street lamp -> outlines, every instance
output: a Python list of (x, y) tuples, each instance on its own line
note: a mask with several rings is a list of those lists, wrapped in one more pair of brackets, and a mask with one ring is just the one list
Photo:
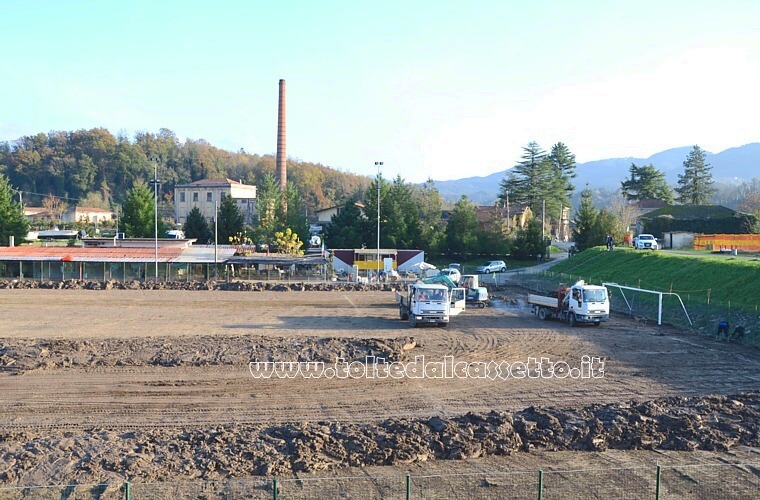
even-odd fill
[(380, 169), (383, 164), (382, 160), (381, 162), (374, 162), (378, 172), (377, 175), (377, 274), (376, 276), (379, 283), (380, 261)]
[(150, 180), (150, 184), (152, 184), (154, 188), (154, 225), (155, 247), (155, 281), (158, 282), (158, 218), (157, 205), (158, 185), (162, 183), (157, 177), (157, 165), (161, 158), (150, 158), (150, 161), (154, 162), (154, 178)]

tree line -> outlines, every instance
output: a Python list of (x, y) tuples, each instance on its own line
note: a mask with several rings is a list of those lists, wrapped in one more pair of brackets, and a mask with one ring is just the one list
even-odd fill
[[(256, 219), (251, 227), (244, 226), (233, 200), (221, 201), (216, 238), (223, 243), (233, 241), (271, 244), (289, 250), (308, 239), (307, 215), (318, 208), (342, 204), (344, 208), (334, 219), (324, 237), (330, 248), (373, 248), (377, 243), (378, 192), (380, 200), (380, 246), (387, 248), (424, 248), (429, 254), (459, 256), (513, 254), (530, 258), (545, 251), (546, 241), (541, 237), (561, 220), (563, 207), (569, 207), (574, 194), (575, 156), (562, 141), (545, 150), (533, 141), (527, 144), (520, 159), (501, 181), (497, 206), (520, 204), (544, 221), (529, 217), (524, 225), (506, 223), (495, 209), (490, 220), (478, 222), (476, 206), (464, 196), (444, 215), (444, 203), (432, 180), (416, 186), (401, 179), (370, 178), (341, 172), (319, 164), (288, 160), (288, 189), (283, 193), (275, 181), (275, 156), (223, 151), (202, 140), (179, 140), (173, 132), (163, 128), (156, 134), (140, 132), (131, 140), (99, 128), (69, 132), (51, 132), (0, 143), (0, 175), (4, 175), (7, 190), (24, 192), (26, 205), (35, 199), (51, 204), (51, 211), (61, 211), (60, 199), (76, 200), (76, 204), (104, 208), (123, 207), (123, 224), (129, 236), (152, 236), (154, 219), (152, 190), (146, 184), (157, 169), (164, 206), (172, 204), (173, 186), (207, 178), (232, 178), (258, 186)], [(603, 244), (607, 233), (620, 237), (634, 223), (631, 202), (650, 198), (679, 203), (707, 204), (716, 191), (705, 153), (695, 145), (684, 162), (684, 170), (674, 191), (667, 183), (664, 174), (652, 165), (630, 165), (629, 176), (621, 182), (620, 195), (597, 209), (590, 188), (583, 189), (576, 214), (575, 238), (581, 247)], [(190, 212), (184, 232), (202, 243), (214, 240), (213, 228), (197, 213)], [(760, 181), (742, 184), (743, 201), (739, 208), (760, 215)], [(9, 215), (3, 223), (16, 224)], [(5, 206), (12, 207), (11, 197)]]
[[(0, 142), (0, 174), (7, 176), (12, 186), (25, 194), (25, 205), (40, 205), (43, 198), (51, 194), (73, 204), (112, 210), (123, 203), (129, 190), (141, 181), (145, 182), (154, 177), (154, 167), (157, 167), (157, 176), (161, 181), (160, 190), (162, 201), (171, 202), (175, 186), (203, 179), (227, 178), (259, 186), (266, 175), (275, 173), (275, 156), (252, 154), (243, 151), (231, 152), (214, 147), (204, 140), (180, 140), (172, 130), (162, 129), (157, 133), (137, 132), (132, 140), (121, 134), (114, 136), (105, 128), (95, 128), (90, 130), (56, 131), (21, 137), (15, 141)], [(318, 164), (288, 159), (288, 181), (301, 195), (305, 209), (311, 211), (340, 202), (364, 189), (369, 181), (367, 177), (343, 172)]]

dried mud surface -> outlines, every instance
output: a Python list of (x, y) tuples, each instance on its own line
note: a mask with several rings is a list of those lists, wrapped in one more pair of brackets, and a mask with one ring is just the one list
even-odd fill
[[(519, 290), (501, 290), (497, 307), (467, 310), (446, 328), (410, 328), (399, 319), (391, 291), (309, 290), (224, 292), (216, 290), (80, 289), (0, 289), (0, 483), (17, 485), (138, 478), (155, 481), (236, 478), (260, 474), (310, 474), (353, 467), (409, 467), (448, 461), (447, 471), (457, 472), (460, 459), (539, 454), (549, 450), (584, 455), (610, 450), (678, 450), (722, 454), (741, 448), (759, 449), (760, 352), (670, 328), (660, 337), (653, 328), (618, 316), (600, 327), (571, 327), (531, 317)], [(473, 379), (252, 379), (248, 361), (307, 361), (362, 360), (368, 355), (403, 361), (423, 356), (433, 362), (452, 355), (457, 361), (523, 361), (544, 358), (576, 365), (585, 355), (604, 362), (604, 377), (579, 380), (554, 378), (493, 380)]]

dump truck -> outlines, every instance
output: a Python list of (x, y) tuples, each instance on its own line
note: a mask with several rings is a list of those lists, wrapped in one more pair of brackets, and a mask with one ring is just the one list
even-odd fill
[(448, 325), (451, 312), (451, 295), (448, 287), (442, 284), (415, 283), (407, 286), (404, 292), (396, 291), (396, 299), (399, 305), (399, 313), (402, 320), (408, 321), (410, 327), (415, 327), (421, 324), (436, 324), (442, 328)]
[(582, 280), (577, 282), (571, 287), (561, 283), (559, 288), (549, 296), (528, 294), (528, 303), (531, 307), (531, 312), (540, 319), (545, 320), (553, 318), (568, 322), (572, 326), (581, 323), (589, 323), (599, 327), (601, 322), (608, 321), (609, 317), (609, 296), (606, 288), (602, 286), (588, 285)]

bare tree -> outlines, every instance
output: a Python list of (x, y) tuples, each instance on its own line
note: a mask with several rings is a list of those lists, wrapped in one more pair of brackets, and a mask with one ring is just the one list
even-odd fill
[(57, 197), (50, 193), (48, 197), (44, 198), (42, 202), (42, 206), (53, 216), (55, 221), (57, 222), (61, 221), (63, 213), (66, 211), (67, 205), (61, 198)]
[(616, 195), (609, 201), (609, 211), (615, 215), (619, 225), (618, 231), (624, 235), (630, 231), (632, 226), (636, 225), (636, 211), (633, 204), (629, 203), (622, 195)]

